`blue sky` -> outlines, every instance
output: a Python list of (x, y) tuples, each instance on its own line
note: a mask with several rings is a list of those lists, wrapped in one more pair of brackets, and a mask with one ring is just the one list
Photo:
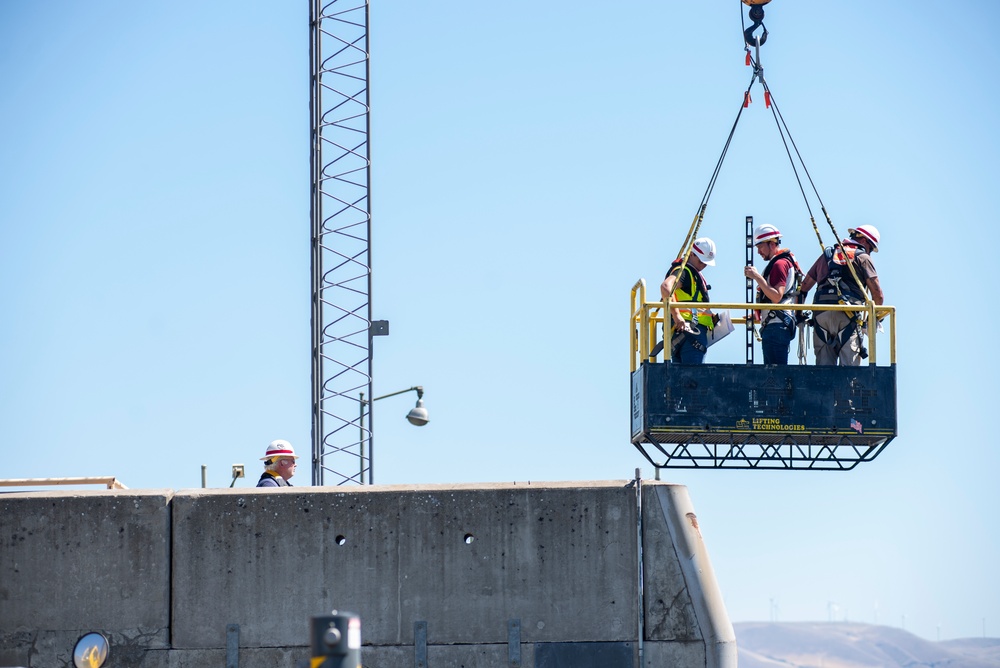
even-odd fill
[[(445, 2), (372, 4), (373, 313), (391, 322), (391, 335), (375, 340), (375, 393), (423, 385), (432, 423), (418, 430), (404, 421), (413, 394), (379, 401), (375, 424), (378, 483), (616, 479), (654, 473), (629, 443), (628, 297), (637, 278), (656, 286), (690, 225), (748, 83), (736, 0), (689, 3), (463, 3)], [(10, 1), (0, 4), (0, 115), (5, 134), (0, 159), (0, 379), (0, 426), (10, 454), (6, 477), (117, 476), (132, 488), (197, 488), (205, 464), (210, 486), (228, 486), (231, 463), (246, 463), (252, 476), (267, 441), (281, 437), (307, 453), (310, 440), (308, 6), (307, 2), (130, 3), (102, 0), (56, 5)], [(733, 621), (846, 619), (895, 625), (932, 639), (1000, 634), (1000, 492), (993, 475), (1000, 462), (993, 430), (998, 368), (994, 313), (985, 302), (998, 239), (995, 208), (1000, 7), (987, 3), (796, 3), (776, 0), (766, 7), (765, 77), (837, 227), (873, 222), (884, 237), (876, 262), (888, 302), (898, 308), (899, 438), (876, 460), (849, 473), (664, 471), (662, 478), (688, 485)], [(775, 223), (803, 264), (815, 258), (818, 245), (758, 86), (720, 174), (703, 229), (719, 245), (719, 263), (707, 272), (716, 299), (743, 300), (743, 216)], [(713, 347), (714, 361), (741, 360), (741, 340)]]

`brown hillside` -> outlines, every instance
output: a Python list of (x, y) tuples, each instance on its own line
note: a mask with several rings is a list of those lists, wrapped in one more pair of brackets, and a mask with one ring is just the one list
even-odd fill
[(925, 640), (898, 628), (863, 624), (809, 622), (783, 623), (745, 622), (735, 624), (740, 668), (894, 668), (899, 667), (1000, 668), (1000, 639), (965, 639), (934, 642)]

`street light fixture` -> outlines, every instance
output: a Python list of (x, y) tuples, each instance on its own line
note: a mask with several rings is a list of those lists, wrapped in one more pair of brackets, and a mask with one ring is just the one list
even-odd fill
[(422, 398), (422, 388), (416, 388), (418, 392), (418, 399), (414, 408), (410, 410), (406, 417), (406, 418), (413, 426), (425, 426), (429, 421), (428, 412), (424, 405)]
[[(365, 485), (365, 445), (366, 441), (365, 434), (365, 407), (375, 401), (413, 391), (417, 392), (418, 399), (414, 408), (406, 415), (406, 419), (414, 426), (425, 426), (429, 421), (428, 412), (423, 403), (423, 386), (414, 386), (409, 388), (377, 397), (370, 400), (365, 399), (364, 392), (360, 393), (359, 409), (360, 447), (360, 483)], [(368, 484), (373, 484), (373, 446), (369, 437), (368, 458)]]

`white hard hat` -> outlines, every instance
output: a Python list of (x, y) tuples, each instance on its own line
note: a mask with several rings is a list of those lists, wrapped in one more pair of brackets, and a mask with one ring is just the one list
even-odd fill
[(851, 235), (857, 234), (871, 242), (873, 246), (873, 252), (877, 252), (880, 239), (880, 234), (877, 228), (872, 225), (865, 224), (857, 227), (858, 228), (848, 228), (848, 234)]
[(269, 459), (288, 458), (298, 458), (291, 443), (285, 440), (279, 439), (273, 441), (268, 445), (265, 456), (261, 458), (261, 462)]
[(781, 236), (780, 231), (773, 225), (765, 223), (757, 227), (754, 232), (753, 243), (754, 246), (767, 241), (776, 240)]
[(716, 244), (709, 238), (703, 237), (695, 240), (692, 250), (699, 259), (707, 265), (711, 266), (715, 266), (716, 248)]

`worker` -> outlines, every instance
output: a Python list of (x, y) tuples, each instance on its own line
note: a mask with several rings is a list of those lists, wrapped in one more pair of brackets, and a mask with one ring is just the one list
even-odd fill
[(258, 482), (256, 487), (274, 487), (293, 486), (288, 481), (295, 473), (297, 455), (295, 454), (293, 446), (286, 440), (279, 439), (273, 441), (267, 446), (265, 456), (260, 459), (264, 462), (265, 469)]
[[(840, 246), (826, 248), (807, 273), (801, 287), (803, 297), (814, 285), (818, 288), (813, 303), (818, 304), (865, 304), (868, 294), (876, 305), (882, 305), (885, 298), (870, 254), (878, 251), (880, 233), (873, 225), (861, 225), (848, 230), (849, 238), (842, 241)], [(840, 311), (817, 311), (814, 316), (813, 339), (817, 365), (859, 366), (862, 358), (868, 356), (863, 345), (864, 310), (849, 312)], [(861, 284), (856, 281), (848, 266), (849, 261)]]
[[(802, 273), (791, 251), (780, 247), (780, 232), (774, 225), (762, 224), (755, 229), (753, 243), (759, 256), (768, 263), (761, 274), (752, 264), (744, 268), (744, 275), (757, 283), (757, 303), (776, 304), (796, 301)], [(756, 316), (761, 324), (761, 343), (764, 365), (787, 365), (790, 344), (795, 334), (796, 318), (791, 310), (758, 310)]]
[[(687, 256), (683, 276), (681, 270), (682, 259), (675, 260), (671, 265), (660, 287), (661, 296), (664, 302), (671, 300), (677, 302), (709, 302), (708, 292), (710, 288), (701, 273), (707, 266), (715, 266), (716, 244), (706, 236), (695, 240)], [(708, 347), (708, 337), (715, 321), (710, 309), (684, 308), (675, 307), (670, 310), (674, 331), (671, 347), (671, 358), (673, 362), (687, 364), (701, 364)]]

